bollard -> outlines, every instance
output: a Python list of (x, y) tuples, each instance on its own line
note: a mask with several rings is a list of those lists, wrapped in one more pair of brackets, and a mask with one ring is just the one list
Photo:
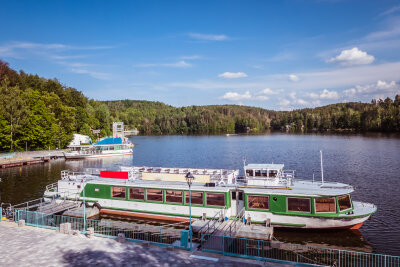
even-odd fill
[(251, 225), (251, 217), (248, 217), (247, 221), (248, 225)]
[(266, 221), (266, 225), (264, 226), (269, 227), (271, 226), (271, 220), (269, 217)]
[(94, 235), (94, 229), (95, 228), (92, 227), (88, 228), (86, 233), (88, 238), (92, 238)]
[(202, 216), (202, 220), (205, 221), (207, 219), (206, 214), (207, 213), (203, 213)]
[(64, 233), (64, 225), (62, 222), (59, 226), (58, 231), (60, 233)]
[(18, 227), (24, 227), (25, 225), (25, 220), (19, 220), (18, 223)]
[(123, 233), (119, 233), (118, 236), (118, 242), (121, 243), (125, 243), (125, 234)]
[(70, 234), (71, 230), (71, 223), (64, 223), (64, 231), (62, 233), (66, 234)]

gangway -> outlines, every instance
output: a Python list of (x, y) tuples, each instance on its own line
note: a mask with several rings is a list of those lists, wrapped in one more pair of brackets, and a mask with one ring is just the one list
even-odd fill
[(223, 236), (236, 236), (236, 234), (244, 224), (245, 208), (242, 208), (234, 219), (225, 220), (216, 227), (211, 233), (207, 233), (204, 236), (204, 233), (200, 233), (202, 241), (202, 247), (209, 250), (217, 250), (217, 251), (222, 249), (223, 245), (230, 245), (228, 244), (223, 244)]
[(16, 210), (37, 211), (50, 215), (59, 213), (75, 208), (79, 207), (82, 203), (81, 201), (78, 201), (78, 197), (75, 193), (71, 195), (67, 193), (61, 197), (56, 194), (54, 194), (51, 198), (47, 197), (43, 197), (14, 205), (9, 205), (6, 209), (6, 214), (8, 219), (13, 219)]

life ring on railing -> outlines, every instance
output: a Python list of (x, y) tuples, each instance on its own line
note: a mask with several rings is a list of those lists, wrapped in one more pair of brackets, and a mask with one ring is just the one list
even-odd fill
[(99, 209), (100, 211), (102, 209), (101, 205), (97, 202), (96, 202), (91, 206), (94, 207), (95, 207)]
[[(90, 207), (90, 203), (89, 202), (85, 202), (85, 208), (89, 208)], [(82, 207), (83, 205), (83, 201), (80, 206)]]

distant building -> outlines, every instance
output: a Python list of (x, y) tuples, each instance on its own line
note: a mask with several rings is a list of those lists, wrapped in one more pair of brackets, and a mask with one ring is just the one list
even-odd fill
[(70, 143), (68, 147), (72, 147), (79, 146), (83, 144), (91, 144), (92, 142), (92, 141), (89, 136), (85, 135), (77, 134), (73, 134), (73, 139)]

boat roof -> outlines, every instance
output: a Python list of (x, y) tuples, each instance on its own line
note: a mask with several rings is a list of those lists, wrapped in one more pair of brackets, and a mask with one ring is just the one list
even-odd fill
[(249, 164), (244, 167), (247, 169), (282, 169), (284, 168), (284, 164), (275, 164), (271, 163), (273, 164)]
[[(354, 188), (348, 184), (332, 182), (326, 182), (324, 183), (305, 180), (295, 180), (291, 186), (287, 187), (283, 185), (277, 186), (250, 186), (243, 183), (231, 184), (208, 186), (206, 184), (193, 182), (191, 189), (194, 191), (227, 192), (233, 189), (237, 189), (242, 190), (246, 193), (275, 195), (304, 196), (335, 196), (353, 193)], [(136, 180), (122, 179), (102, 178), (97, 175), (85, 175), (81, 174), (75, 176), (78, 181), (85, 177), (86, 183), (95, 184), (100, 184), (120, 186), (140, 187), (177, 190), (188, 190), (188, 186), (186, 182), (155, 181), (153, 180)]]
[(110, 138), (105, 138), (102, 140), (94, 144), (95, 145), (115, 145), (122, 144), (122, 138), (116, 138), (108, 137)]

